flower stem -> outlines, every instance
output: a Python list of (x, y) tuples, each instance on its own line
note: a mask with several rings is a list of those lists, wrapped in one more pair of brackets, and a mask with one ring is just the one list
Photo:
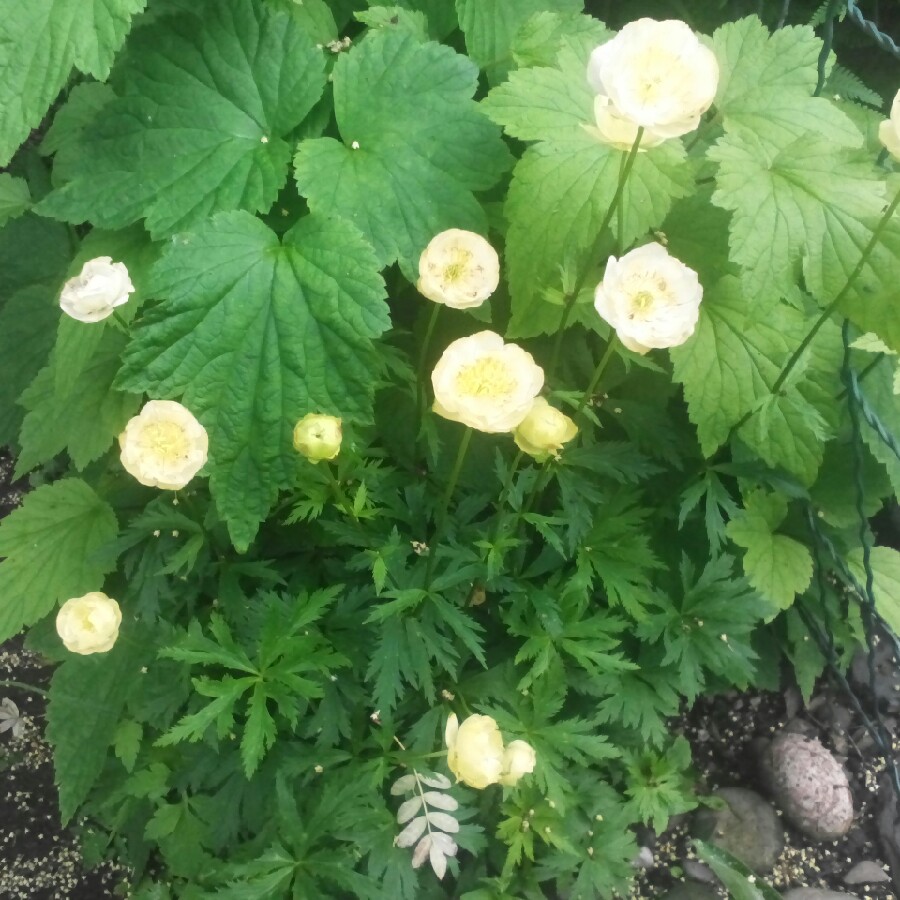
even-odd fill
[(429, 547), (428, 560), (425, 579), (426, 589), (430, 586), (435, 561), (437, 553), (437, 544), (443, 531), (448, 509), (467, 453), (473, 432), (472, 427), (466, 427), (465, 431), (462, 436), (455, 461), (435, 518), (435, 529)]
[(441, 304), (434, 303), (428, 321), (418, 361), (417, 370), (417, 421), (421, 424), (427, 402), (427, 390), (425, 382), (425, 369), (431, 342), (436, 326), (441, 308)]
[[(863, 270), (866, 263), (877, 245), (882, 233), (889, 223), (900, 202), (900, 192), (899, 190), (875, 228), (856, 265), (841, 290), (825, 309), (807, 333), (775, 380), (770, 393), (776, 395), (799, 361), (805, 351), (823, 326), (827, 322), (844, 299)], [(748, 411), (732, 428), (730, 434), (736, 433), (752, 416), (752, 411)]]
[(359, 521), (358, 517), (349, 498), (332, 470), (330, 463), (325, 460), (325, 472), (333, 493), (334, 494), (338, 504), (347, 515), (351, 517), (355, 522)]
[(21, 689), (33, 693), (39, 694), (45, 697), (50, 697), (49, 692), (46, 690), (29, 684), (13, 680), (0, 680), (0, 687), (12, 687)]
[(588, 255), (586, 264), (564, 302), (563, 311), (555, 339), (548, 374), (551, 379), (555, 374), (561, 351), (563, 334), (576, 301), (592, 269), (591, 262), (600, 252), (605, 237), (604, 233), (617, 210), (624, 193), (624, 189), (636, 158), (644, 131), (643, 127), (638, 129), (634, 143), (621, 165), (617, 188), (604, 217), (597, 231), (597, 237)]
[(491, 545), (495, 545), (501, 534), (503, 525), (506, 517), (504, 506), (505, 499), (511, 489), (513, 480), (524, 456), (524, 452), (519, 450), (514, 458), (503, 484), (498, 500), (497, 509), (497, 519), (490, 540)]
[(588, 387), (582, 396), (575, 410), (575, 416), (581, 411), (594, 394), (601, 379), (617, 347), (618, 341), (617, 335), (613, 332), (611, 336), (604, 354), (601, 359), (596, 368), (591, 381)]

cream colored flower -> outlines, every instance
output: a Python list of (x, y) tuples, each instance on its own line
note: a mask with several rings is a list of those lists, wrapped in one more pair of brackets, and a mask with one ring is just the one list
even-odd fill
[(450, 229), (440, 233), (433, 238), (421, 255), (419, 262), (419, 277), (417, 288), (422, 295), (435, 302), (457, 309), (464, 309), (480, 306), (496, 289), (499, 283), (499, 258), (491, 244), (481, 236), (473, 232), (457, 229)]
[(293, 433), (293, 444), (295, 449), (313, 463), (334, 459), (340, 451), (342, 439), (342, 422), (340, 418), (328, 415), (309, 413), (296, 423)]
[(116, 601), (102, 592), (91, 592), (83, 596), (67, 600), (60, 609), (56, 618), (56, 631), (69, 651), (84, 655), (109, 651), (117, 639), (122, 618), (120, 607)]
[(103, 320), (113, 313), (114, 308), (126, 303), (134, 288), (125, 264), (118, 262), (113, 264), (112, 257), (105, 256), (90, 260), (84, 264), (80, 274), (66, 281), (63, 287), (59, 300), (62, 310), (70, 316), (84, 323), (93, 323)]
[(558, 456), (564, 444), (572, 440), (578, 434), (578, 429), (573, 420), (565, 414), (551, 406), (543, 397), (537, 397), (527, 415), (513, 433), (515, 442), (519, 449), (540, 461), (545, 461), (550, 455)]
[(503, 772), (498, 782), (505, 786), (514, 786), (523, 775), (533, 772), (536, 764), (536, 754), (534, 748), (526, 742), (521, 740), (516, 740), (508, 744), (504, 752), (503, 767)]
[[(657, 21), (643, 18), (629, 23), (611, 40), (593, 50), (589, 61), (587, 75), (590, 86), (610, 103), (598, 118), (598, 128), (608, 133), (614, 146), (623, 146), (628, 133), (622, 121), (645, 128), (647, 145), (685, 134), (697, 128), (702, 114), (711, 106), (717, 90), (719, 71), (715, 55), (702, 44), (686, 23), (676, 20)], [(608, 119), (606, 126), (599, 122)]]
[[(639, 125), (619, 114), (605, 95), (597, 94), (594, 102), (595, 126), (584, 126), (586, 130), (602, 142), (621, 150), (627, 151), (632, 148), (637, 137)], [(643, 152), (664, 142), (667, 137), (656, 134), (652, 129), (644, 129), (638, 151)]]
[(183, 488), (205, 464), (208, 454), (208, 437), (206, 431), (189, 410), (178, 402), (153, 400), (146, 403), (138, 416), (132, 418), (119, 436), (122, 466), (134, 477), (146, 486), (172, 490)]
[(451, 714), (448, 719), (444, 736), (448, 748), (447, 765), (458, 780), (472, 787), (480, 789), (499, 782), (504, 770), (504, 749), (502, 737), (495, 719), (485, 715), (470, 715), (460, 725), (455, 714)]
[(639, 353), (646, 353), (649, 349), (673, 347), (684, 343), (695, 330), (703, 291), (696, 273), (671, 255), (660, 244), (650, 243), (626, 254), (619, 259), (612, 257), (608, 261), (603, 280), (595, 291), (595, 307), (602, 318), (615, 329), (620, 340), (627, 348)]
[(462, 423), (483, 432), (496, 433), (510, 432), (525, 418), (543, 384), (544, 373), (528, 352), (513, 344), (505, 344), (498, 334), (488, 331), (456, 340), (447, 347), (433, 371), (432, 380), (435, 396), (434, 411), (445, 418)]
[(900, 161), (900, 90), (894, 97), (891, 109), (890, 118), (881, 122), (879, 129), (879, 138), (892, 157)]

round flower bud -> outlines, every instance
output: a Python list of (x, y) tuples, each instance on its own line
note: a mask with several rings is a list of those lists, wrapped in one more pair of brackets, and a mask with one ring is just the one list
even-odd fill
[(543, 384), (544, 373), (528, 352), (513, 344), (505, 344), (498, 334), (488, 331), (456, 340), (447, 347), (431, 374), (435, 398), (433, 410), (444, 418), (462, 423), (480, 431), (491, 433), (511, 432), (526, 416)]
[(542, 462), (550, 456), (558, 456), (564, 444), (572, 440), (578, 434), (578, 429), (573, 420), (565, 414), (551, 406), (543, 397), (537, 397), (527, 415), (512, 434), (519, 449)]
[(896, 160), (900, 161), (900, 91), (894, 96), (889, 119), (882, 121), (879, 127), (879, 139), (888, 151)]
[(342, 438), (342, 419), (333, 416), (309, 413), (296, 423), (293, 433), (293, 446), (300, 453), (315, 464), (321, 461), (334, 459), (339, 454)]
[(419, 262), (419, 277), (417, 288), (422, 295), (435, 302), (457, 309), (462, 309), (480, 306), (496, 289), (499, 283), (499, 259), (497, 253), (487, 240), (473, 232), (457, 229), (450, 229), (440, 233), (433, 238), (421, 255)]
[(109, 651), (117, 639), (122, 617), (120, 608), (117, 602), (101, 592), (91, 592), (83, 596), (67, 600), (60, 609), (56, 618), (56, 631), (69, 651), (80, 654), (89, 654)]
[(193, 478), (206, 462), (208, 454), (208, 437), (206, 431), (188, 409), (174, 401), (153, 401), (146, 403), (139, 414), (128, 422), (119, 439), (122, 466), (143, 485), (170, 490), (181, 489)]
[(694, 331), (699, 315), (699, 307), (703, 293), (696, 272), (673, 257), (659, 244), (651, 243), (629, 252), (619, 259), (612, 257), (608, 261), (603, 280), (595, 291), (595, 307), (600, 316), (613, 327), (624, 346), (637, 353), (645, 353), (654, 348), (667, 348), (683, 344)]
[[(611, 40), (593, 50), (588, 64), (587, 79), (592, 88), (609, 101), (609, 115), (645, 128), (648, 143), (683, 135), (697, 128), (702, 114), (711, 106), (717, 90), (719, 70), (715, 55), (701, 43), (686, 23), (676, 20), (657, 21), (643, 18), (629, 23)], [(617, 124), (615, 145), (624, 145), (622, 126)]]
[(103, 320), (112, 314), (114, 308), (126, 303), (134, 288), (124, 263), (113, 263), (111, 257), (105, 256), (90, 260), (84, 264), (80, 274), (66, 281), (63, 287), (59, 300), (62, 310), (71, 317), (85, 323), (93, 323)]
[(523, 775), (533, 772), (536, 764), (536, 756), (534, 748), (525, 741), (515, 740), (506, 746), (503, 762), (503, 772), (498, 782), (505, 786), (514, 786)]
[(451, 714), (446, 725), (445, 738), (448, 749), (447, 761), (450, 771), (456, 776), (457, 780), (475, 788), (482, 789), (499, 781), (504, 769), (504, 748), (501, 734), (494, 719), (485, 715), (470, 715), (460, 725), (455, 714)]

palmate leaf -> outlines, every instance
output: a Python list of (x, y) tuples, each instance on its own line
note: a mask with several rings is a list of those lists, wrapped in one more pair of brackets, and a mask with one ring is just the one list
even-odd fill
[(519, 28), (535, 13), (551, 11), (563, 13), (580, 13), (584, 7), (583, 0), (455, 0), (460, 26), (465, 36), (466, 46), (469, 55), (479, 66), (487, 71), (489, 79), (493, 82), (501, 81), (514, 65), (512, 54), (512, 41)]
[[(545, 293), (562, 289), (561, 266), (580, 270), (614, 195), (625, 153), (601, 143), (585, 130), (594, 123), (593, 96), (585, 76), (590, 47), (576, 42), (563, 48), (555, 68), (537, 68), (514, 71), (507, 82), (494, 89), (484, 103), (488, 112), (515, 139), (538, 142), (527, 150), (517, 165), (504, 209), (509, 225), (506, 251), (512, 307), (509, 335), (521, 337), (553, 332), (559, 325), (562, 308), (546, 301)], [(692, 171), (680, 142), (673, 140), (637, 156), (623, 195), (623, 238), (627, 245), (664, 221), (674, 199), (689, 194), (693, 187)]]
[(112, 508), (84, 482), (71, 478), (37, 488), (28, 494), (22, 506), (8, 515), (0, 524), (0, 568), (0, 641), (5, 641), (26, 625), (31, 625), (52, 610), (55, 604), (102, 588), (103, 576), (115, 566), (112, 560), (100, 558), (98, 551), (116, 537), (118, 527)]
[[(20, 436), (21, 452), (17, 460), (16, 471), (20, 476), (66, 449), (79, 471), (106, 452), (140, 405), (140, 397), (113, 389), (112, 384), (119, 369), (121, 354), (126, 341), (121, 333), (101, 325), (87, 325), (65, 317), (60, 320), (58, 340), (50, 364), (41, 371), (22, 396), (21, 405), (27, 410)], [(61, 357), (69, 364), (59, 365)]]
[(299, 125), (322, 94), (325, 82), (323, 54), (292, 16), (251, 0), (219, 0), (202, 4), (196, 15), (167, 17), (136, 33), (129, 47), (129, 64), (117, 75), (118, 98), (103, 106), (89, 129), (59, 152), (56, 172), (68, 182), (40, 203), (40, 212), (72, 222), (88, 222), (115, 230), (144, 217), (150, 233), (157, 238), (188, 227), (218, 211), (240, 208), (255, 212), (269, 209), (286, 179), (290, 150), (285, 137)]
[(823, 43), (809, 26), (786, 27), (772, 32), (754, 15), (718, 28), (712, 39), (712, 48), (718, 59), (720, 74), (714, 106), (723, 118), (726, 132), (757, 136), (764, 142), (772, 141), (780, 146), (809, 132), (820, 134), (835, 146), (861, 147), (862, 136), (852, 121), (827, 98), (813, 96), (818, 77), (818, 59)]
[(0, 167), (6, 165), (19, 145), (40, 122), (55, 97), (64, 86), (74, 65), (82, 72), (102, 80), (107, 77), (113, 58), (131, 27), (132, 17), (144, 8), (146, 0), (30, 0), (26, 3), (15, 0), (0, 0)]
[(421, 251), (435, 234), (450, 227), (486, 232), (486, 215), (472, 193), (492, 187), (509, 164), (509, 156), (498, 130), (471, 99), (477, 84), (477, 71), (472, 62), (447, 47), (420, 43), (411, 34), (383, 29), (369, 34), (361, 44), (340, 57), (333, 72), (335, 114), (342, 141), (325, 137), (301, 142), (295, 158), (297, 186), (314, 211), (336, 213), (355, 223), (372, 243), (382, 266), (398, 259), (408, 275), (414, 271)]
[(766, 140), (764, 134), (727, 134), (708, 152), (711, 159), (719, 163), (713, 203), (733, 212), (730, 230), (731, 259), (743, 267), (742, 281), (751, 304), (775, 297), (792, 295), (802, 262), (814, 293), (822, 299), (837, 293), (844, 283), (830, 273), (837, 267), (823, 258), (837, 254), (842, 271), (859, 261), (865, 241), (860, 235), (869, 229), (859, 223), (879, 217), (885, 203), (885, 185), (868, 159), (858, 160), (828, 139), (812, 133), (778, 143)]
[(359, 419), (370, 415), (375, 359), (371, 341), (390, 326), (383, 285), (374, 255), (352, 224), (315, 215), (303, 219), (280, 240), (262, 222), (245, 212), (222, 214), (172, 243), (153, 272), (151, 292), (167, 299), (146, 313), (127, 352), (120, 379), (121, 387), (160, 398), (178, 396), (206, 427), (210, 437), (210, 486), (236, 547), (246, 549), (280, 489), (292, 485), (296, 455), (291, 446), (291, 430), (298, 419), (312, 410)]
[(69, 821), (77, 808), (84, 801), (102, 769), (110, 748), (116, 739), (116, 732), (122, 708), (137, 680), (142, 678), (141, 668), (152, 654), (152, 641), (138, 640), (126, 625), (110, 652), (85, 656), (72, 655), (53, 673), (47, 717), (47, 735), (54, 749), (55, 780), (59, 790), (61, 818), (64, 824)]
[(809, 549), (792, 538), (775, 531), (787, 515), (787, 500), (779, 495), (757, 491), (745, 497), (745, 510), (728, 524), (727, 535), (737, 544), (746, 549), (743, 561), (744, 570), (750, 584), (764, 597), (785, 610), (793, 603), (795, 595), (808, 588), (813, 572), (813, 563)]

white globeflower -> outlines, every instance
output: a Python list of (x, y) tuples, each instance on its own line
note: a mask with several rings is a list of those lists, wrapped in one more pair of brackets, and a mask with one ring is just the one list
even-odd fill
[(419, 260), (419, 278), (416, 287), (422, 295), (435, 302), (457, 309), (473, 308), (481, 305), (496, 289), (499, 283), (499, 259), (495, 250), (485, 238), (473, 232), (457, 229), (449, 229), (438, 234), (430, 241)]
[(673, 257), (660, 244), (651, 243), (629, 252), (619, 259), (612, 257), (608, 261), (603, 280), (595, 291), (595, 307), (602, 318), (613, 327), (624, 346), (638, 353), (646, 353), (649, 349), (674, 347), (685, 342), (693, 332), (697, 324), (703, 291), (696, 272)]
[[(676, 20), (659, 21), (643, 18), (629, 23), (611, 40), (593, 50), (587, 69), (588, 82), (598, 94), (608, 99), (611, 112), (619, 118), (645, 128), (649, 142), (685, 135), (698, 126), (702, 114), (711, 106), (717, 90), (719, 70), (715, 54), (702, 44), (686, 23)], [(624, 143), (620, 133), (618, 143)]]
[(208, 454), (208, 439), (206, 431), (189, 410), (178, 402), (153, 400), (146, 403), (138, 416), (130, 419), (119, 438), (122, 466), (141, 483), (147, 486), (171, 490), (183, 488), (205, 464)]
[(892, 157), (900, 161), (900, 90), (894, 97), (891, 109), (890, 118), (881, 122), (879, 129), (879, 138)]
[(511, 432), (525, 418), (543, 384), (544, 374), (529, 352), (513, 344), (505, 344), (498, 334), (488, 331), (456, 340), (447, 347), (433, 371), (432, 380), (435, 396), (434, 411), (445, 418), (462, 423), (480, 431), (491, 433)]
[(81, 273), (65, 282), (59, 300), (62, 310), (71, 317), (85, 323), (99, 322), (112, 314), (114, 308), (126, 303), (134, 288), (124, 263), (114, 263), (111, 257), (105, 256), (90, 260), (84, 264)]
[(342, 418), (329, 415), (309, 413), (297, 422), (293, 431), (293, 447), (313, 463), (335, 459), (340, 451), (342, 440)]
[(103, 592), (91, 592), (83, 596), (67, 600), (60, 609), (56, 618), (56, 629), (66, 648), (72, 652), (86, 655), (110, 650), (117, 639), (122, 617), (118, 603)]
[(515, 740), (506, 745), (503, 762), (503, 772), (498, 782), (505, 786), (514, 786), (523, 775), (533, 772), (536, 764), (536, 754), (534, 748), (526, 742), (521, 740)]

